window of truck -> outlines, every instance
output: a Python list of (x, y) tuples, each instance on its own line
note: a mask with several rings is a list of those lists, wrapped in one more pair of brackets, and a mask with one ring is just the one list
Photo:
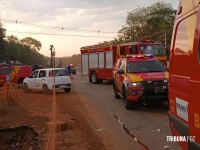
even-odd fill
[(37, 78), (38, 72), (39, 71), (37, 71), (33, 72), (33, 74), (29, 77), (32, 78)]
[(65, 70), (55, 70), (56, 77), (57, 76), (67, 76), (68, 74), (69, 73)]
[(131, 46), (130, 49), (130, 54), (138, 54), (138, 51), (136, 46)]
[(12, 68), (4, 68), (4, 74), (11, 74), (12, 70)]
[(46, 75), (46, 71), (45, 70), (41, 70), (39, 74), (39, 78), (45, 77)]
[(151, 61), (142, 61), (138, 62), (134, 61), (129, 61), (127, 64), (127, 73), (137, 73), (152, 72), (164, 72), (166, 71), (164, 67), (163, 67), (161, 63), (155, 60)]
[[(171, 66), (171, 70), (173, 73), (174, 74), (184, 76), (190, 76), (190, 71), (187, 70), (191, 67), (190, 61), (191, 59), (191, 55), (193, 51), (194, 40), (194, 36), (197, 17), (195, 12), (195, 14), (192, 15), (185, 18), (178, 23), (176, 29), (177, 32), (175, 37), (174, 51), (172, 52), (174, 56), (172, 57), (173, 61), (172, 59), (174, 65)], [(184, 61), (187, 60), (189, 61)], [(176, 67), (179, 66), (181, 67)]]
[(183, 20), (179, 23), (178, 28), (176, 39), (175, 46), (175, 55), (189, 55), (191, 54), (193, 49), (193, 46), (194, 42), (193, 44), (196, 22), (196, 18), (197, 20), (196, 14), (192, 14), (194, 15), (190, 16), (187, 18)]
[(152, 54), (154, 56), (165, 56), (166, 55), (165, 48), (163, 45), (141, 45), (140, 49), (141, 47), (141, 53), (144, 54)]
[(125, 47), (121, 47), (120, 50), (120, 55), (125, 55)]

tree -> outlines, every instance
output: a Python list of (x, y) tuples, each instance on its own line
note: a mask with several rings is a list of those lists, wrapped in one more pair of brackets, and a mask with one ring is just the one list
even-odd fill
[(40, 50), (42, 46), (40, 41), (37, 41), (37, 40), (30, 37), (25, 37), (27, 38), (22, 38), (24, 39), (20, 40), (21, 44), (23, 44), (29, 46), (32, 50), (37, 51), (39, 51)]
[(35, 50), (30, 47), (30, 45), (22, 44), (20, 40), (16, 37), (12, 35), (10, 36), (5, 37), (5, 46), (4, 48), (6, 53), (5, 54), (7, 60), (19, 61), (23, 63), (24, 64), (28, 65), (32, 65), (37, 64), (45, 66), (47, 65), (47, 63), (44, 57), (44, 55), (42, 55)]
[[(157, 2), (159, 3), (156, 3), (151, 6), (144, 8), (138, 8), (129, 12), (128, 11), (128, 15), (126, 19), (126, 23), (118, 32), (118, 39), (124, 41), (137, 41), (146, 39), (150, 39), (164, 43), (165, 39), (165, 33), (169, 33), (167, 35), (167, 39), (171, 39), (172, 30), (175, 17), (175, 12), (177, 12), (173, 9), (171, 4), (162, 2)], [(168, 46), (170, 44), (170, 40), (168, 40), (167, 42)]]
[(8, 36), (6, 37), (6, 41), (10, 42), (19, 43), (19, 39), (16, 37), (12, 35), (10, 36)]
[(1, 53), (0, 57), (0, 61), (5, 60), (5, 56), (4, 43), (4, 38), (6, 34), (6, 30), (2, 27), (1, 21), (0, 24), (0, 55)]

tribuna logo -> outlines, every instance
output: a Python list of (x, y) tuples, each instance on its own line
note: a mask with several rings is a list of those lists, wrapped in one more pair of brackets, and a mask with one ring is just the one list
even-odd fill
[(195, 142), (195, 136), (166, 136), (167, 138), (167, 142)]

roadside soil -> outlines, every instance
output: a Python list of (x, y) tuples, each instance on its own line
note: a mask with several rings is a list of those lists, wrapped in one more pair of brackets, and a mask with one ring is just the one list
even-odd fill
[[(2, 150), (17, 149), (21, 150), (26, 149), (30, 150), (41, 149), (46, 149), (46, 146), (49, 133), (48, 126), (48, 122), (50, 122), (53, 98), (53, 95), (45, 95), (40, 91), (32, 91), (29, 93), (24, 93), (22, 89), (13, 87), (7, 91), (9, 91), (9, 98), (6, 98), (6, 101), (0, 100), (0, 142), (0, 149)], [(63, 91), (57, 91), (56, 96), (58, 116), (58, 120), (64, 122), (61, 126), (61, 131), (57, 132), (56, 150), (74, 150), (78, 149), (85, 150), (99, 150), (106, 149), (102, 141), (101, 130), (96, 128), (94, 121), (94, 119), (90, 114), (88, 109), (83, 102), (83, 97), (73, 89), (71, 92), (67, 93)], [(1, 107), (1, 106), (6, 103), (5, 107)], [(53, 142), (51, 138), (49, 142)]]

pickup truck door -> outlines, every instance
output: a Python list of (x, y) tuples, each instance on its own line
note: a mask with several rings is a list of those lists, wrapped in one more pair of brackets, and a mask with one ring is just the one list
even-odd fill
[[(122, 74), (116, 73), (116, 83), (117, 89), (121, 91), (122, 93), (122, 86), (125, 76), (126, 75)], [(125, 60), (122, 60), (118, 69), (123, 69), (124, 73), (125, 73)]]
[(36, 88), (38, 89), (42, 89), (42, 87), (46, 77), (46, 71), (44, 70), (40, 70), (38, 74), (38, 76), (36, 80)]
[(33, 89), (37, 89), (36, 82), (37, 82), (38, 74), (39, 71), (35, 71), (35, 73), (34, 71), (30, 77), (28, 77), (28, 82), (27, 85), (28, 83), (28, 88)]

